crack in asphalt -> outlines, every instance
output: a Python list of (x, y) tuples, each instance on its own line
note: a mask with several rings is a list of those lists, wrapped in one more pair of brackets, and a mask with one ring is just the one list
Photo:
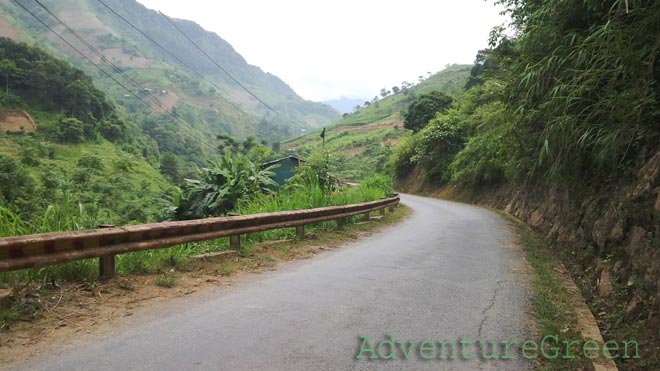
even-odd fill
[(491, 299), (489, 304), (482, 312), (483, 318), (480, 323), (478, 330), (478, 338), (481, 339), (483, 327), (488, 318), (487, 312), (493, 308), (497, 300), (497, 296), (499, 291), (501, 288), (503, 283), (508, 282), (508, 280), (498, 280), (496, 284), (496, 287), (493, 293), (492, 299)]

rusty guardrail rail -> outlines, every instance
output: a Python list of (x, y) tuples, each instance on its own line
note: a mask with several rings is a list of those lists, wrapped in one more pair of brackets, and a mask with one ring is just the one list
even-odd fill
[(119, 254), (168, 247), (185, 243), (209, 240), (225, 237), (230, 237), (230, 248), (240, 248), (240, 235), (250, 233), (282, 228), (295, 227), (299, 237), (304, 237), (304, 225), (336, 219), (339, 226), (344, 226), (347, 217), (363, 214), (368, 221), (370, 212), (377, 210), (383, 215), (386, 208), (393, 210), (400, 200), (399, 194), (385, 199), (357, 204), (310, 209), (225, 217), (220, 217), (183, 221), (167, 222), (77, 231), (48, 233), (0, 238), (0, 272), (32, 268), (92, 258), (99, 258), (99, 274), (104, 277), (115, 276), (115, 256)]

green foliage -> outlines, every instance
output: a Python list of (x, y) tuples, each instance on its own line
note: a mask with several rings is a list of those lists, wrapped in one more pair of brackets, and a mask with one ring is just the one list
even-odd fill
[(83, 123), (79, 120), (75, 118), (67, 118), (61, 117), (57, 122), (57, 137), (60, 142), (65, 143), (79, 143), (83, 141), (85, 133), (85, 129)]
[(169, 288), (173, 287), (176, 283), (177, 279), (175, 275), (171, 274), (162, 274), (155, 279), (155, 284), (162, 287)]
[(21, 164), (14, 159), (0, 153), (0, 204), (10, 205), (15, 203), (22, 204), (28, 197), (29, 199), (30, 190), (34, 188), (35, 181), (27, 172)]
[(121, 141), (125, 139), (128, 131), (127, 127), (125, 122), (116, 115), (113, 114), (108, 118), (101, 121), (100, 122), (99, 130), (102, 136), (106, 139), (113, 142)]
[(20, 160), (24, 165), (29, 166), (39, 166), (44, 159), (51, 158), (55, 155), (54, 154), (52, 147), (43, 142), (40, 142), (25, 138), (27, 139), (19, 141), (20, 145), (19, 152), (19, 156)]
[(86, 137), (91, 138), (94, 134), (96, 122), (114, 113), (114, 107), (107, 100), (104, 93), (94, 87), (91, 78), (69, 64), (51, 56), (37, 48), (2, 37), (0, 41), (0, 73), (5, 75), (6, 90), (21, 97), (25, 102), (45, 110), (62, 110), (65, 115), (76, 118), (85, 124)]
[(77, 161), (77, 166), (83, 170), (89, 173), (93, 173), (97, 174), (102, 170), (106, 168), (102, 158), (100, 156), (93, 154), (88, 154), (83, 156)]
[(271, 179), (273, 173), (267, 168), (263, 169), (254, 163), (245, 155), (226, 152), (218, 161), (209, 161), (209, 167), (202, 169), (201, 179), (186, 179), (188, 185), (184, 195), (178, 195), (172, 198), (178, 205), (174, 210), (172, 217), (176, 219), (187, 219), (200, 218), (211, 215), (225, 214), (235, 209), (241, 199), (246, 199), (263, 192), (269, 192), (270, 188), (277, 184)]
[(256, 163), (261, 163), (266, 162), (273, 157), (274, 153), (270, 148), (266, 147), (267, 142), (264, 140), (260, 144), (254, 136), (248, 136), (243, 141), (226, 134), (220, 134), (216, 136), (220, 142), (218, 148), (221, 154), (232, 153), (238, 153), (248, 157), (252, 161)]
[(178, 184), (182, 179), (180, 170), (180, 166), (178, 158), (174, 154), (170, 153), (166, 153), (161, 157), (160, 168), (160, 172), (169, 179), (172, 183)]
[(418, 133), (418, 139), (416, 145), (415, 155), (411, 159), (411, 161), (419, 164), (423, 169), (428, 179), (441, 180), (447, 180), (451, 177), (447, 170), (449, 165), (452, 161), (454, 156), (463, 146), (465, 135), (462, 127), (464, 122), (459, 113), (452, 111), (445, 115), (438, 115), (430, 121), (428, 125)]
[[(320, 187), (331, 192), (336, 187), (336, 177), (335, 175), (338, 165), (336, 160), (329, 150), (323, 148), (317, 151), (313, 151), (299, 167), (297, 172), (304, 178), (308, 178), (312, 177), (317, 179)], [(298, 180), (294, 178), (290, 183), (294, 183)]]
[(416, 135), (402, 139), (392, 152), (391, 161), (393, 162), (393, 166), (395, 170), (395, 174), (398, 178), (402, 178), (408, 175), (414, 168), (415, 164), (412, 159), (416, 152)]
[(420, 165), (429, 180), (451, 181), (467, 186), (478, 186), (532, 179), (558, 184), (578, 181), (591, 184), (606, 183), (630, 174), (660, 143), (660, 104), (657, 78), (660, 74), (657, 52), (660, 12), (660, 3), (649, 1), (624, 2), (618, 1), (581, 1), (547, 2), (504, 0), (499, 2), (507, 6), (518, 32), (515, 38), (507, 37), (501, 27), (492, 31), (489, 49), (479, 51), (466, 86), (468, 90), (457, 99), (455, 112), (442, 116), (455, 118), (452, 125), (424, 129), (400, 145), (392, 157), (398, 176), (405, 176), (414, 165)]
[(450, 108), (453, 101), (452, 97), (440, 91), (434, 91), (427, 94), (423, 94), (417, 97), (414, 102), (408, 106), (404, 114), (404, 127), (412, 130), (416, 132), (420, 130), (429, 123), (430, 120), (434, 118), (437, 113), (444, 113)]
[(374, 192), (378, 192), (386, 197), (393, 194), (393, 185), (392, 178), (388, 176), (380, 174), (369, 177), (362, 180), (358, 187), (364, 191), (369, 190), (373, 190)]
[(506, 154), (507, 150), (507, 139), (506, 132), (496, 129), (490, 131), (480, 132), (469, 138), (464, 148), (456, 155), (451, 164), (449, 169), (452, 182), (467, 185), (485, 185), (496, 184), (505, 179), (505, 169), (507, 162), (507, 158)]
[[(507, 63), (512, 78), (507, 95), (507, 101), (517, 130), (530, 141), (525, 156), (535, 159), (527, 168), (528, 174), (548, 174), (555, 179), (596, 178), (606, 180), (625, 174), (638, 158), (660, 141), (660, 131), (657, 124), (660, 117), (659, 93), (657, 80), (660, 73), (657, 48), (660, 31), (660, 4), (656, 1), (576, 1), (554, 2), (552, 6), (530, 1), (508, 1), (499, 1), (507, 6), (515, 25), (521, 32), (519, 37), (513, 41), (514, 56)], [(500, 45), (510, 41), (506, 38), (499, 36)]]

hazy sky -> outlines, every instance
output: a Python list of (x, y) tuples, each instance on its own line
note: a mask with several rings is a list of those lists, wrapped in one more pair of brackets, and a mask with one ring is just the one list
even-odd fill
[(491, 28), (502, 23), (505, 19), (493, 4), (493, 0), (406, 0), (402, 1), (372, 0), (335, 0), (331, 1), (291, 0), (266, 1), (262, 0), (137, 0), (148, 7), (159, 10), (172, 17), (192, 20), (226, 40), (250, 63), (281, 78), (304, 98), (319, 101), (345, 96), (353, 98), (370, 99), (379, 94), (381, 88), (399, 85), (404, 81), (417, 82), (418, 76), (443, 69), (447, 63), (472, 63), (478, 50), (487, 46), (488, 35)]

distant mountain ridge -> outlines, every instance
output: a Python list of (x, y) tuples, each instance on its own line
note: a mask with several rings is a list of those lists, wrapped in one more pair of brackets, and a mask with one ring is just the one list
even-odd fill
[(365, 102), (365, 99), (360, 99), (350, 98), (343, 96), (339, 98), (325, 101), (323, 103), (333, 107), (341, 113), (349, 113), (354, 111), (356, 106), (361, 105)]
[[(294, 136), (304, 129), (319, 127), (337, 119), (341, 116), (330, 106), (305, 100), (296, 94), (294, 90), (279, 78), (247, 63), (233, 47), (219, 36), (204, 29), (192, 21), (173, 19), (174, 24), (197, 44), (223, 68), (225, 73), (207, 58), (162, 15), (132, 0), (41, 0), (44, 5), (128, 75), (144, 86), (146, 91), (160, 101), (161, 110), (176, 110), (184, 114), (192, 129), (207, 138), (223, 133), (241, 137), (252, 135), (272, 141)], [(92, 75), (102, 89), (129, 112), (145, 111), (127, 92), (97, 70), (52, 34), (29, 14), (10, 0), (0, 0), (0, 35), (34, 44), (64, 58)], [(19, 1), (101, 66), (101, 60), (77, 40), (32, 0)], [(113, 10), (165, 48), (167, 53), (116, 15)], [(204, 139), (210, 148), (214, 146), (212, 139)], [(193, 71), (180, 63), (177, 59), (192, 67)], [(240, 86), (246, 87), (254, 96)]]

